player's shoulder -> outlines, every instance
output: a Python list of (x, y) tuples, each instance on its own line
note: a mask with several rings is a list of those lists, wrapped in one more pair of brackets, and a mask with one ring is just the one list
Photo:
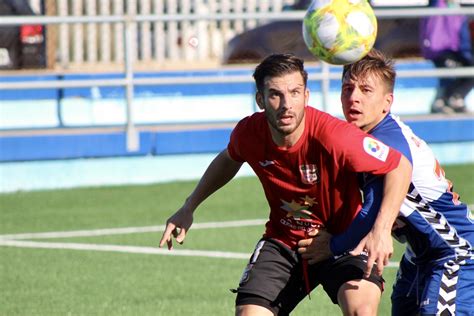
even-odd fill
[(330, 114), (307, 105), (306, 110), (306, 114), (307, 118), (306, 121), (311, 129), (320, 133), (331, 133), (339, 129), (339, 126), (346, 126), (351, 125), (346, 122)]
[(265, 112), (257, 112), (243, 118), (237, 123), (236, 128), (245, 128), (258, 127), (264, 124), (266, 119), (264, 113)]
[(389, 114), (369, 133), (383, 141), (388, 142), (398, 142), (402, 141), (405, 142), (410, 139), (413, 133), (409, 127), (396, 116), (392, 114)]
[(263, 135), (268, 127), (266, 120), (265, 114), (262, 112), (256, 112), (240, 120), (234, 128), (233, 133), (234, 137), (237, 137), (241, 139), (253, 138), (257, 135)]

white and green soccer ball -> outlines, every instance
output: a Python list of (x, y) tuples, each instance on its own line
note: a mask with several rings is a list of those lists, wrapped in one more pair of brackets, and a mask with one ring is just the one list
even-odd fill
[(308, 9), (303, 22), (303, 35), (306, 45), (313, 55), (319, 59), (329, 63), (341, 65), (356, 62), (365, 56), (373, 46), (377, 35), (377, 21), (374, 12), (367, 0), (314, 0)]

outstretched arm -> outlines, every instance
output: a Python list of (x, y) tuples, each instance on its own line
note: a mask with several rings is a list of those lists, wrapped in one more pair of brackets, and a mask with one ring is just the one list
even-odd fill
[(384, 266), (388, 264), (389, 260), (393, 253), (393, 241), (391, 235), (392, 227), (399, 213), (401, 206), (406, 195), (411, 181), (412, 171), (411, 163), (402, 155), (401, 159), (397, 168), (386, 174), (384, 183), (383, 198), (380, 209), (377, 215), (374, 225), (371, 230), (354, 251), (357, 253), (365, 250), (368, 254), (368, 260), (364, 276), (369, 277), (373, 264), (377, 263), (377, 271), (380, 276), (382, 274)]
[(350, 225), (345, 231), (332, 237), (330, 243), (330, 250), (333, 255), (340, 255), (346, 252), (353, 250), (359, 243), (369, 232), (373, 226), (380, 208), (383, 196), (384, 180), (384, 176), (376, 176), (363, 186), (364, 202), (362, 208)]
[(234, 177), (243, 164), (234, 160), (230, 157), (226, 149), (221, 152), (210, 164), (194, 190), (180, 209), (167, 220), (166, 227), (159, 244), (160, 248), (167, 242), (168, 249), (172, 249), (172, 240), (171, 236), (175, 237), (178, 243), (183, 243), (187, 232), (191, 226), (193, 221), (193, 214), (197, 207), (209, 196), (230, 181)]

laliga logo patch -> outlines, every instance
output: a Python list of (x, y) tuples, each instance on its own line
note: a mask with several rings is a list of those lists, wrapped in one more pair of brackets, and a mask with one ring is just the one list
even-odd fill
[(372, 138), (368, 137), (365, 137), (363, 141), (363, 146), (365, 151), (370, 155), (382, 161), (386, 161), (389, 151), (389, 147), (381, 142)]

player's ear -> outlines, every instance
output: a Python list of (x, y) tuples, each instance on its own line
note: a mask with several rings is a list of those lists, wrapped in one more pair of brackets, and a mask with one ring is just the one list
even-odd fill
[(264, 105), (264, 101), (262, 93), (261, 94), (258, 90), (255, 97), (256, 101), (256, 102), (258, 106), (261, 110), (264, 110), (265, 109)]
[(394, 98), (393, 93), (387, 93), (385, 96), (384, 100), (384, 104), (383, 113), (387, 113), (390, 112), (391, 107), (393, 103)]

